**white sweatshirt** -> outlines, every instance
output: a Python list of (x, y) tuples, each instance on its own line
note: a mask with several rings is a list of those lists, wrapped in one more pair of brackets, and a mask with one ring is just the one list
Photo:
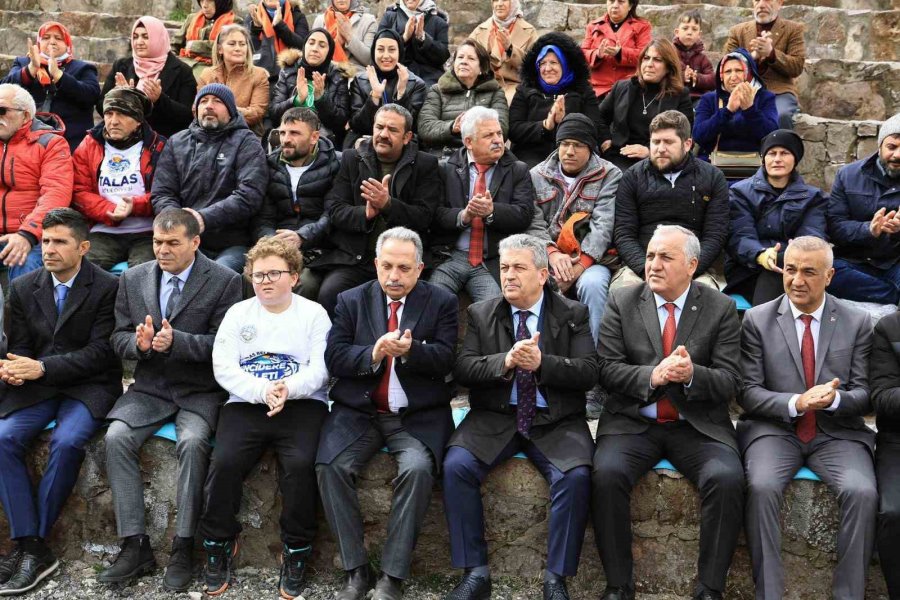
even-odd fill
[(309, 398), (326, 402), (329, 376), (324, 359), (327, 338), (331, 325), (327, 312), (321, 305), (294, 294), (290, 308), (278, 314), (267, 311), (255, 297), (235, 304), (227, 312), (217, 332), (212, 356), (215, 379), (229, 394), (228, 403), (234, 402), (265, 403), (265, 395), (270, 383), (283, 379), (287, 386), (289, 399)]

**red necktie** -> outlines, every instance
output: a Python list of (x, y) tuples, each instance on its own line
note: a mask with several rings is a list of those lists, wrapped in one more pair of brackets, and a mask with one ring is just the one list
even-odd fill
[[(664, 326), (662, 334), (662, 341), (664, 358), (668, 356), (672, 353), (676, 335), (675, 309), (676, 305), (673, 303), (665, 303), (664, 306), (669, 313)], [(657, 422), (664, 423), (675, 421), (679, 418), (677, 410), (669, 399), (667, 395), (663, 395), (657, 402)]]
[[(805, 328), (802, 339), (801, 350), (801, 358), (807, 390), (815, 385), (815, 350), (813, 337), (811, 329), (812, 315), (804, 314), (798, 317), (804, 322)], [(796, 424), (796, 432), (800, 440), (804, 443), (811, 441), (816, 436), (816, 416), (815, 411), (809, 410), (800, 417)]]
[[(390, 378), (392, 370), (393, 357), (388, 356), (385, 370), (379, 383), (373, 394), (373, 398), (375, 402), (378, 412), (385, 413), (390, 412), (389, 399), (389, 390)], [(401, 302), (399, 301), (393, 301), (390, 305), (390, 313), (387, 326), (387, 332), (396, 331), (399, 327), (397, 315)]]
[[(472, 217), (471, 226), (468, 259), (472, 266), (477, 266), (483, 263), (484, 235), (484, 225), (482, 217)], [(474, 163), (478, 173), (474, 188), (473, 196), (482, 195), (487, 191), (486, 178), (486, 172), (493, 166)]]

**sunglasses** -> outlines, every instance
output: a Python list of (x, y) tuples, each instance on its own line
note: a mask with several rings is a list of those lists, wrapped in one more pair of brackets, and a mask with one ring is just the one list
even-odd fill
[(21, 112), (25, 112), (24, 109), (17, 108), (13, 107), (4, 107), (0, 106), (0, 116), (5, 116), (9, 111), (13, 110)]

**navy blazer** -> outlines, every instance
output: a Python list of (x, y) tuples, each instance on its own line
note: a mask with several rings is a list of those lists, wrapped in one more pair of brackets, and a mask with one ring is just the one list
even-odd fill
[[(386, 358), (373, 367), (372, 351), (377, 340), (387, 332), (387, 299), (378, 281), (374, 280), (339, 294), (325, 354), (328, 370), (337, 380), (329, 392), (334, 403), (321, 433), (317, 462), (328, 464), (368, 430), (377, 413), (371, 396), (381, 379), (387, 364)], [(410, 329), (413, 337), (412, 348), (405, 360), (394, 362), (397, 376), (410, 404), (401, 413), (401, 420), (407, 431), (431, 450), (438, 468), (442, 464), (444, 448), (453, 430), (450, 402), (452, 389), (447, 379), (453, 368), (458, 331), (458, 300), (456, 296), (420, 279), (407, 297), (399, 324), (401, 330)]]

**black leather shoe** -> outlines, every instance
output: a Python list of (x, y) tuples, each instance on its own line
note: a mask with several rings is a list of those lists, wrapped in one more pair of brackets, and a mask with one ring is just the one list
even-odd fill
[(23, 552), (19, 544), (15, 544), (11, 552), (7, 555), (0, 557), (0, 585), (5, 584), (17, 571)]
[(634, 592), (626, 588), (611, 587), (607, 587), (602, 596), (601, 595), (601, 600), (634, 600)]
[(403, 596), (402, 589), (402, 580), (390, 576), (383, 573), (375, 587), (371, 600), (401, 600)]
[(334, 600), (364, 600), (369, 592), (375, 585), (374, 576), (367, 564), (347, 572), (347, 579), (344, 586), (335, 597)]
[(282, 550), (281, 565), (279, 581), (279, 592), (282, 599), (291, 600), (301, 595), (306, 584), (306, 567), (311, 554), (311, 545), (305, 548), (294, 550), (285, 545)]
[(463, 578), (459, 584), (446, 596), (445, 600), (491, 600), (492, 583), (490, 579), (469, 572)]
[(38, 555), (27, 551), (23, 551), (17, 570), (5, 584), (0, 587), (0, 596), (15, 596), (24, 594), (39, 585), (41, 581), (54, 572), (59, 567), (59, 562), (48, 548)]
[(570, 600), (564, 577), (553, 576), (545, 578), (543, 585), (543, 600)]
[(105, 583), (119, 583), (126, 582), (153, 571), (156, 565), (148, 535), (135, 535), (124, 539), (119, 553), (112, 565), (98, 575), (98, 581)]
[(164, 575), (163, 586), (167, 591), (183, 592), (188, 590), (193, 580), (192, 561), (194, 546), (194, 538), (184, 538), (176, 536), (173, 540), (170, 556)]

